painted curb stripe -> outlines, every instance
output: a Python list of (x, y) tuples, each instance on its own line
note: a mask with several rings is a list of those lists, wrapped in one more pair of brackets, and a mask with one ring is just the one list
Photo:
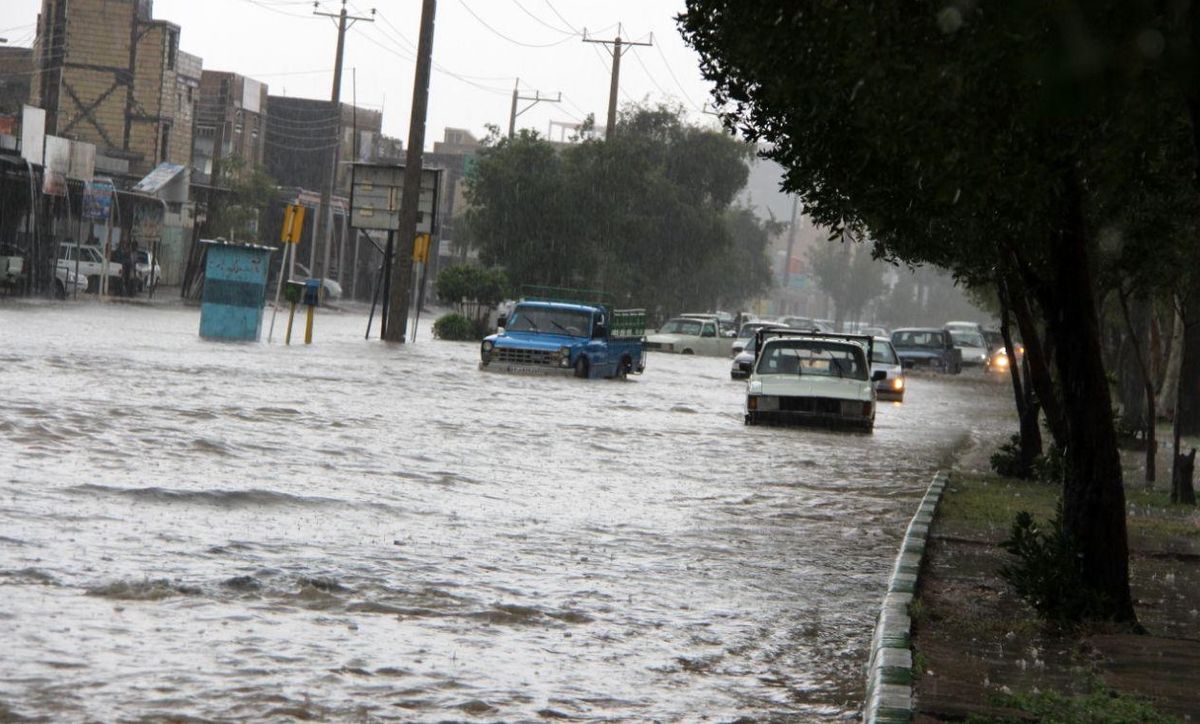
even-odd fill
[(867, 666), (866, 699), (864, 703), (863, 720), (867, 724), (907, 723), (913, 721), (913, 684), (915, 676), (911, 647), (911, 619), (908, 611), (916, 589), (929, 531), (937, 508), (948, 481), (948, 475), (943, 471), (935, 475), (905, 531), (899, 551), (895, 559), (873, 635), (869, 661)]

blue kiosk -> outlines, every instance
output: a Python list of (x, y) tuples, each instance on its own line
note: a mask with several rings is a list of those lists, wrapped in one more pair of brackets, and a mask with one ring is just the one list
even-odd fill
[(264, 305), (266, 297), (270, 255), (275, 250), (267, 246), (233, 243), (222, 240), (200, 240), (206, 247), (205, 279), (201, 310), (200, 336), (206, 339), (238, 341), (256, 341), (260, 338)]

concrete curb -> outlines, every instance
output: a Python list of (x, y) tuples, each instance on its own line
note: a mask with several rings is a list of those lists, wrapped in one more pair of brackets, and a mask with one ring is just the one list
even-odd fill
[(909, 605), (913, 599), (929, 530), (936, 509), (949, 478), (947, 472), (939, 472), (934, 477), (907, 529), (892, 571), (871, 644), (871, 654), (867, 669), (867, 685), (863, 719), (868, 724), (913, 721), (913, 663), (910, 638), (911, 632)]

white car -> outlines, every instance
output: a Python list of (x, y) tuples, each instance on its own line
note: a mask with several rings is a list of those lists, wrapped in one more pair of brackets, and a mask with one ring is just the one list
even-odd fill
[(887, 337), (876, 336), (873, 341), (871, 367), (873, 379), (882, 371), (884, 378), (875, 380), (876, 393), (878, 400), (903, 401), (907, 382), (902, 363)]
[(736, 357), (742, 353), (750, 344), (758, 330), (764, 328), (781, 326), (776, 323), (765, 321), (753, 321), (744, 323), (739, 331), (732, 345), (731, 356)]
[(59, 299), (64, 299), (78, 292), (86, 292), (88, 287), (88, 282), (86, 278), (81, 275), (77, 275), (74, 271), (65, 269), (60, 266), (56, 268), (56, 274), (54, 286), (54, 296)]
[(746, 424), (810, 424), (855, 427), (869, 432), (874, 426), (876, 402), (875, 383), (882, 379), (881, 372), (871, 373), (868, 361), (873, 338), (823, 333), (792, 332), (764, 339), (749, 379), (744, 413)]
[[(76, 272), (87, 281), (89, 290), (98, 292), (104, 268), (104, 256), (99, 246), (64, 243), (59, 246), (56, 268)], [(121, 277), (122, 268), (120, 264), (110, 260), (108, 264), (109, 289), (113, 292), (120, 291), (123, 283)]]
[(961, 349), (963, 366), (984, 366), (988, 365), (989, 351), (988, 346), (982, 334), (978, 332), (960, 328), (949, 328), (948, 330), (955, 348)]
[(718, 321), (715, 316), (685, 315), (670, 320), (659, 329), (657, 333), (646, 336), (645, 348), (649, 350), (690, 355), (727, 356), (732, 346), (733, 339), (720, 336)]
[(150, 290), (154, 289), (161, 279), (162, 275), (160, 265), (149, 250), (140, 248), (135, 253), (135, 273), (139, 291)]

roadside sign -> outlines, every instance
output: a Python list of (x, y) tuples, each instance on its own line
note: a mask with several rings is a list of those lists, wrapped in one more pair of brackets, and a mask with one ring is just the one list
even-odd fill
[(414, 241), (412, 258), (414, 262), (427, 263), (428, 261), (431, 239), (430, 234), (422, 233), (417, 235)]
[[(351, 195), (351, 225), (358, 229), (398, 230), (405, 166), (356, 162)], [(422, 169), (421, 186), (418, 207), (418, 233), (432, 233), (436, 227), (437, 196), (440, 177), (440, 169)]]
[(281, 229), (280, 241), (283, 243), (298, 244), (301, 239), (306, 212), (306, 207), (298, 204), (293, 205), (289, 204), (286, 208)]
[(84, 218), (95, 221), (104, 221), (110, 218), (115, 191), (115, 187), (111, 179), (104, 177), (97, 177), (92, 181), (87, 183), (84, 193), (82, 211)]
[(132, 235), (134, 241), (149, 246), (161, 241), (163, 220), (163, 209), (157, 205), (140, 205), (135, 208)]

